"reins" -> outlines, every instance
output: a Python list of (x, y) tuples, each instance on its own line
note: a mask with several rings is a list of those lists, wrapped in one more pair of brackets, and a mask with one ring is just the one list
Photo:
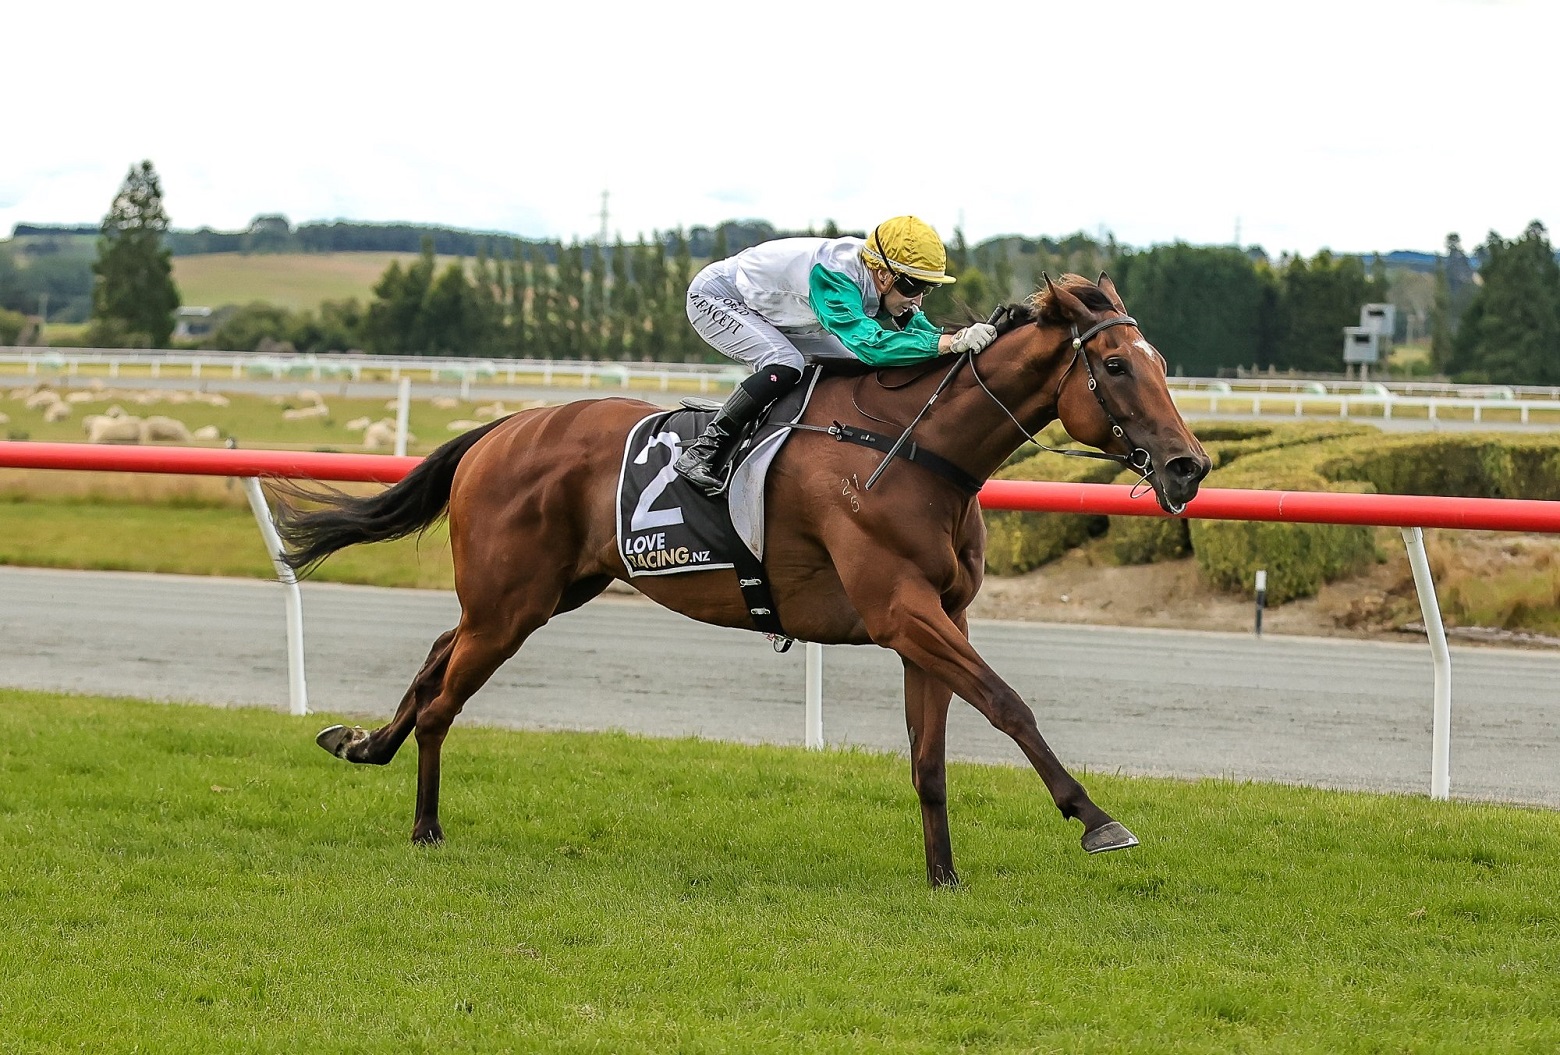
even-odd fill
[[(1133, 487), (1132, 498), (1147, 493), (1142, 488), (1152, 488), (1151, 478), (1154, 473), (1150, 451), (1134, 442), (1106, 403), (1087, 351), (1087, 343), (1104, 330), (1121, 325), (1137, 326), (1136, 318), (1123, 314), (1102, 320), (1080, 333), (1076, 324), (1070, 325), (1073, 355), (1057, 382), (1055, 400), (1059, 404), (1063, 385), (1080, 360), (1088, 376), (1087, 384), (1109, 426), (1111, 434), (1128, 445), (1130, 451), (1124, 455), (1101, 451), (1055, 448), (1036, 440), (979, 374), (975, 353), (963, 352), (955, 359), (931, 396), (887, 451), (882, 461), (863, 485), (863, 490), (870, 490), (909, 440), (914, 429), (927, 414), (967, 361), (972, 375), (981, 389), (1019, 431), (1026, 442), (1052, 454), (1116, 462), (1138, 474), (1139, 480)], [(1000, 306), (987, 321), (998, 328), (999, 336), (1025, 324), (1013, 322), (1009, 306)], [(828, 427), (793, 424), (792, 429), (824, 432), (838, 439), (847, 427), (837, 422)], [(1035, 318), (1032, 323), (1039, 327), (1041, 319)]]

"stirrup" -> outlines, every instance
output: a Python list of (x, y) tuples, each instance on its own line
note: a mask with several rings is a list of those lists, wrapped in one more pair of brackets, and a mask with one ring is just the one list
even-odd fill
[[(732, 466), (730, 457), (723, 458), (718, 448), (709, 460), (683, 468), (674, 461), (674, 471), (690, 484), (711, 498), (717, 497), (726, 491), (730, 484), (732, 473)], [(700, 479), (693, 476), (695, 472), (700, 473)]]

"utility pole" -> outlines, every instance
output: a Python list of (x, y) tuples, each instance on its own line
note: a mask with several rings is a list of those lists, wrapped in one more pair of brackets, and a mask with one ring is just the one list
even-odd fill
[(598, 245), (605, 246), (608, 240), (609, 222), (609, 212), (608, 207), (609, 191), (604, 189), (601, 194), (601, 206), (599, 218)]

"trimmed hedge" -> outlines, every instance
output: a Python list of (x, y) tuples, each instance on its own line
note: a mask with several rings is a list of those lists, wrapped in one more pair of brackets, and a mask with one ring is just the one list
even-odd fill
[[(1373, 426), (1338, 421), (1209, 423), (1196, 429), (1215, 466), (1206, 486), (1276, 490), (1371, 492), (1560, 500), (1560, 435), (1518, 436), (1499, 433), (1383, 434)], [(992, 541), (987, 565), (995, 575), (1025, 571), (1053, 559), (1090, 538), (1107, 532), (1109, 553), (1122, 564), (1146, 563), (1194, 553), (1207, 580), (1218, 588), (1252, 594), (1256, 569), (1268, 571), (1267, 598), (1274, 604), (1315, 593), (1324, 583), (1352, 574), (1380, 557), (1374, 528), (1359, 526), (1207, 521), (1148, 517), (1103, 517), (987, 513)], [(998, 473), (1001, 478), (1132, 484), (1137, 478), (1111, 462), (1029, 457)]]
[(1516, 436), (1483, 434), (1388, 435), (1361, 449), (1346, 452), (1317, 468), (1329, 480), (1369, 480), (1382, 493), (1417, 494), (1463, 497), (1515, 498), (1560, 500), (1560, 438), (1548, 436)]
[[(987, 567), (995, 575), (1024, 573), (1057, 558), (1091, 538), (1108, 532), (1110, 553), (1122, 564), (1140, 564), (1182, 557), (1192, 549), (1187, 520), (1130, 516), (1098, 517), (1073, 514), (1029, 514), (991, 512), (985, 513), (988, 530)], [(1299, 444), (1311, 444), (1333, 438), (1377, 434), (1373, 426), (1326, 421), (1318, 422), (1216, 422), (1196, 429), (1217, 469), (1252, 453)], [(996, 475), (1002, 479), (1134, 484), (1138, 477), (1110, 461), (1061, 458), (1039, 450), (1031, 456), (1014, 459)], [(1042, 436), (1044, 442), (1057, 447), (1067, 436), (1053, 425)]]
[[(1108, 524), (1108, 517), (1074, 514), (983, 511), (987, 530), (986, 565), (993, 574), (1004, 575), (1023, 573), (1059, 557), (1087, 540), (1104, 532)], [(1001, 479), (1036, 480), (1076, 483), (1106, 483), (1115, 478), (1121, 468), (1116, 462), (1049, 455), (1044, 458), (1031, 458), (997, 474)]]

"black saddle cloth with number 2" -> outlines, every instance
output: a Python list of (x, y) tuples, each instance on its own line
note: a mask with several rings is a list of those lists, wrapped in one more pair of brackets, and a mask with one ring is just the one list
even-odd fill
[[(746, 566), (762, 556), (762, 477), (743, 479), (727, 493), (742, 507), (734, 512), (740, 523), (758, 523), (753, 546), (745, 543), (735, 527), (726, 494), (714, 499), (676, 473), (672, 466), (683, 447), (698, 437), (715, 414), (711, 411), (684, 409), (652, 414), (631, 428), (625, 446), (617, 498), (617, 536), (621, 556), (631, 577)], [(733, 460), (738, 474), (751, 455), (759, 474), (786, 437), (775, 435), (799, 418), (812, 389), (815, 374), (776, 401), (754, 431), (743, 436)], [(738, 546), (747, 550), (750, 556), (737, 552)]]

